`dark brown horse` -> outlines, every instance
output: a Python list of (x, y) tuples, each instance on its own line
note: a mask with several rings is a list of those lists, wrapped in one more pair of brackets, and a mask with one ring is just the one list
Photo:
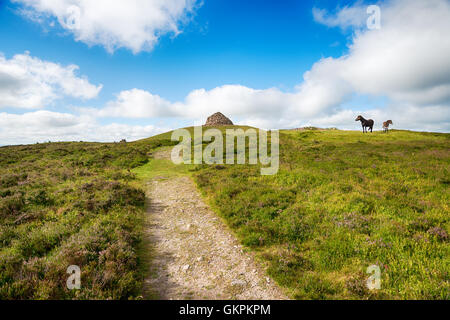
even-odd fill
[(367, 128), (369, 128), (371, 132), (373, 131), (374, 121), (371, 119), (369, 119), (367, 120), (360, 115), (354, 120), (357, 121), (361, 121), (362, 126), (363, 130), (363, 134), (365, 132), (367, 132)]
[(383, 122), (383, 128), (384, 132), (386, 132), (387, 133), (389, 129), (389, 125), (393, 125), (393, 124), (392, 120), (388, 120), (385, 122)]

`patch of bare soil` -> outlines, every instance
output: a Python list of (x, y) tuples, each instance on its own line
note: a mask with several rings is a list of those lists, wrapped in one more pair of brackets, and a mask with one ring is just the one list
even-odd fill
[(149, 182), (148, 195), (150, 203), (148, 209), (148, 227), (146, 232), (147, 242), (151, 244), (151, 257), (150, 276), (145, 283), (144, 296), (148, 298), (171, 299), (287, 299), (278, 286), (270, 279), (266, 275), (251, 253), (244, 252), (242, 247), (231, 233), (227, 227), (203, 201), (192, 180), (188, 177), (173, 177), (169, 179), (158, 177)]
[(157, 150), (153, 156), (154, 159), (163, 159), (170, 160), (171, 158), (171, 156), (172, 148), (168, 147), (162, 147), (164, 148), (160, 148), (158, 151)]

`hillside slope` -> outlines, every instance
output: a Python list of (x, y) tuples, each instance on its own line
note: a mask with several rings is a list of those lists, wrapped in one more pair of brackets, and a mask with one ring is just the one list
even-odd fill
[[(402, 299), (449, 299), (450, 286), (449, 281), (449, 202), (450, 134), (442, 134), (395, 131), (385, 134), (378, 132), (371, 134), (333, 130), (306, 130), (302, 131), (285, 131), (281, 134), (280, 169), (276, 176), (261, 176), (257, 167), (246, 165), (220, 166), (205, 166), (195, 175), (197, 183), (214, 208), (227, 222), (244, 244), (258, 252), (260, 257), (269, 264), (268, 273), (296, 299), (326, 299), (335, 298), (354, 299), (377, 298)], [(381, 290), (368, 291), (365, 285), (368, 276), (365, 271), (372, 264), (381, 268)]]
[[(122, 299), (135, 298), (140, 295), (145, 272), (141, 257), (145, 194), (144, 181), (160, 172), (192, 175), (205, 198), (235, 233), (243, 244), (255, 253), (268, 268), (267, 272), (295, 299), (323, 299), (338, 298), (449, 299), (449, 199), (450, 135), (401, 131), (367, 134), (334, 130), (306, 130), (302, 131), (283, 131), (280, 136), (280, 170), (276, 176), (261, 176), (258, 165), (206, 165), (178, 166), (152, 158), (152, 153), (161, 146), (173, 145), (169, 133), (131, 143), (55, 143), (0, 148), (0, 299), (80, 299), (103, 298)], [(66, 290), (66, 270), (69, 265), (79, 265), (83, 271), (81, 291)], [(365, 288), (366, 270), (371, 264), (381, 267), (381, 290), (369, 291)]]
[[(172, 143), (166, 140), (152, 139), (131, 143), (80, 143), (76, 142), (40, 144), (0, 148), (0, 299), (128, 299), (140, 295), (143, 277), (138, 253), (143, 231), (145, 193), (140, 183), (130, 169), (148, 163), (148, 152), (158, 147)], [(81, 290), (68, 290), (65, 283), (68, 278), (67, 268), (74, 264), (81, 268)]]

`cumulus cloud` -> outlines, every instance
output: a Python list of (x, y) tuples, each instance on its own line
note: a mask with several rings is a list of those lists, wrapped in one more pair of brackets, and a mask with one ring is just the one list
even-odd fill
[(23, 14), (32, 20), (56, 19), (60, 26), (74, 35), (76, 41), (81, 41), (90, 45), (102, 45), (110, 52), (122, 47), (130, 49), (135, 53), (144, 50), (151, 50), (157, 42), (161, 35), (168, 33), (177, 34), (181, 32), (179, 26), (195, 9), (199, 5), (197, 0), (84, 0), (12, 0), (24, 5)]
[(101, 117), (105, 117), (144, 118), (173, 116), (172, 109), (169, 101), (166, 100), (157, 95), (154, 95), (146, 91), (137, 89), (133, 89), (120, 92), (115, 101), (111, 101), (107, 103), (106, 107), (98, 111), (91, 113), (94, 115)]
[(57, 99), (66, 96), (84, 99), (91, 99), (97, 96), (103, 86), (94, 86), (84, 77), (77, 76), (76, 73), (78, 66), (74, 65), (64, 66), (51, 62), (41, 60), (26, 53), (16, 55), (9, 60), (0, 54), (0, 107), (35, 108), (42, 108)]
[[(171, 102), (147, 92), (136, 89), (122, 92), (116, 101), (112, 101), (106, 109), (99, 111), (99, 115), (113, 115), (123, 117), (171, 116), (189, 118), (203, 118), (214, 111), (219, 110), (248, 124), (264, 124), (264, 127), (291, 126), (302, 123), (325, 123), (339, 125), (339, 117), (346, 115), (346, 121), (350, 121), (349, 111), (344, 108), (354, 94), (387, 98), (387, 107), (374, 113), (379, 119), (396, 117), (407, 120), (396, 121), (413, 130), (428, 127), (438, 130), (449, 131), (450, 113), (450, 38), (444, 35), (450, 28), (450, 2), (443, 0), (393, 0), (381, 7), (383, 17), (381, 30), (359, 30), (355, 32), (347, 54), (338, 58), (324, 58), (314, 64), (311, 69), (304, 74), (303, 81), (291, 92), (284, 92), (276, 88), (259, 90), (237, 85), (226, 85), (209, 90), (201, 89), (192, 91), (183, 101)], [(345, 20), (341, 16), (347, 16), (355, 10), (359, 11), (361, 6), (359, 1), (355, 7), (347, 7), (336, 13), (335, 17), (327, 15), (329, 19)]]
[[(448, 57), (450, 53), (450, 38), (443, 35), (446, 30), (450, 30), (450, 2), (443, 0), (432, 0), (425, 2), (418, 0), (396, 0), (382, 7), (383, 20), (381, 29), (356, 33), (351, 44), (349, 54), (338, 59), (324, 59), (315, 64), (308, 76), (322, 84), (323, 75), (328, 74), (328, 81), (336, 83), (348, 83), (347, 91), (354, 91), (365, 94), (386, 96), (397, 102), (407, 103), (415, 105), (430, 105), (448, 103), (450, 99), (450, 61)], [(330, 104), (339, 104), (343, 100), (338, 97)]]
[(53, 112), (42, 110), (20, 114), (0, 113), (0, 145), (9, 145), (31, 143), (53, 141), (97, 141), (106, 142), (119, 141), (124, 138), (130, 141), (144, 138), (168, 131), (170, 128), (159, 127), (151, 125), (143, 126), (112, 123), (107, 125), (101, 125), (92, 117), (85, 115), (78, 116), (73, 114)]
[(225, 85), (211, 90), (200, 89), (190, 92), (183, 101), (175, 102), (171, 102), (147, 91), (136, 89), (123, 91), (118, 94), (116, 99), (107, 103), (105, 108), (99, 109), (79, 109), (83, 113), (98, 117), (137, 118), (168, 117), (174, 117), (188, 119), (196, 119), (203, 118), (211, 114), (215, 110), (238, 117), (246, 117), (250, 115), (256, 117), (264, 117), (275, 112), (279, 107), (282, 112), (287, 107), (295, 107), (295, 95), (284, 93), (278, 89), (274, 88), (263, 90), (258, 90), (239, 85)]

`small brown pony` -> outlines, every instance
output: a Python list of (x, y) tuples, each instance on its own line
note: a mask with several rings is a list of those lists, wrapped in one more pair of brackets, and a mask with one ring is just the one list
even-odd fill
[(369, 128), (371, 132), (373, 131), (374, 121), (371, 119), (369, 119), (367, 120), (360, 115), (354, 120), (357, 121), (361, 121), (362, 126), (363, 130), (363, 134), (365, 132), (367, 132), (367, 128)]
[(385, 133), (387, 133), (389, 129), (389, 125), (393, 125), (393, 124), (392, 120), (388, 120), (385, 122), (383, 122), (383, 129)]

